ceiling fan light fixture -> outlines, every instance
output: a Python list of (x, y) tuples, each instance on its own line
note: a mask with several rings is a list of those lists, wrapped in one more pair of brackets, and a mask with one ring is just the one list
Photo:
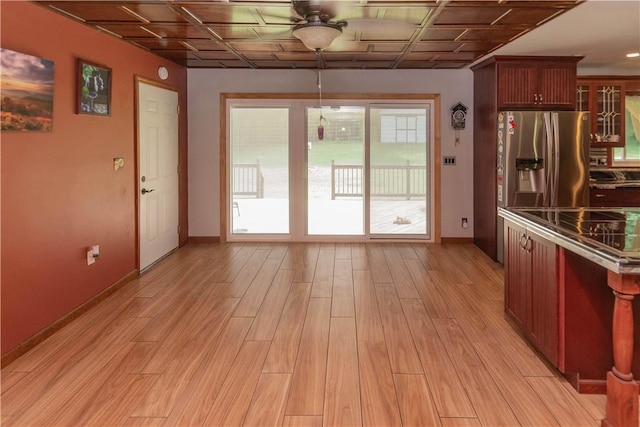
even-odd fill
[(335, 39), (342, 34), (342, 25), (338, 24), (322, 22), (309, 22), (304, 24), (298, 25), (293, 28), (292, 34), (301, 41), (308, 48), (315, 51), (319, 50), (323, 50), (329, 47)]

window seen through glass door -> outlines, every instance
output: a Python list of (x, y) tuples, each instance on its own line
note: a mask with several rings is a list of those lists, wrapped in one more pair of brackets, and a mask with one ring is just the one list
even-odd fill
[(408, 235), (425, 236), (428, 232), (428, 215), (427, 196), (429, 171), (427, 167), (428, 143), (428, 127), (429, 113), (428, 108), (421, 106), (416, 108), (404, 106), (375, 106), (370, 109), (370, 167), (369, 171), (370, 205), (370, 234), (375, 235)]

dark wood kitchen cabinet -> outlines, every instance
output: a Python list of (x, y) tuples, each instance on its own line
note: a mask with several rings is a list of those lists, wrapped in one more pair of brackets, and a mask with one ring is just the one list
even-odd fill
[[(505, 312), (529, 343), (548, 359), (550, 363), (558, 369), (575, 389), (581, 393), (607, 393), (607, 373), (615, 363), (612, 350), (615, 295), (608, 283), (612, 273), (606, 268), (596, 263), (597, 258), (574, 252), (554, 242), (554, 231), (540, 233), (544, 228), (527, 228), (526, 221), (513, 221), (505, 217), (505, 288)], [(640, 379), (640, 331), (636, 327), (633, 348), (633, 376)], [(594, 210), (575, 223), (598, 223), (601, 216), (610, 224), (611, 212)], [(611, 236), (604, 230), (595, 227), (584, 231), (584, 235), (603, 243)], [(614, 230), (625, 230), (627, 224), (624, 215), (620, 214)], [(632, 312), (640, 313), (640, 298), (634, 298)], [(624, 231), (620, 241), (625, 241)]]
[(508, 315), (517, 325), (526, 338), (556, 367), (559, 359), (559, 310), (556, 244), (527, 232), (523, 227), (509, 222), (505, 222), (505, 310)]
[(497, 107), (503, 110), (540, 109), (549, 110), (575, 110), (576, 102), (576, 92), (572, 90), (576, 80), (576, 67), (579, 57), (568, 59), (564, 58), (552, 61), (546, 60), (538, 60), (504, 59), (497, 62), (498, 93)]
[(474, 75), (474, 173), (474, 243), (492, 259), (497, 260), (497, 230), (498, 222), (496, 209), (497, 203), (497, 114), (499, 110), (575, 110), (577, 63), (581, 57), (515, 56), (494, 56), (472, 67)]
[(624, 189), (623, 196), (624, 206), (633, 207), (640, 207), (640, 188), (633, 188), (625, 187)]
[[(578, 111), (589, 111), (591, 116), (590, 130), (592, 146), (597, 147), (623, 147), (625, 142), (624, 137), (624, 121), (623, 106), (624, 82), (611, 80), (597, 80), (581, 77), (577, 82), (577, 96), (576, 107)], [(612, 139), (617, 137), (617, 141)]]
[(628, 94), (634, 95), (640, 87), (640, 76), (580, 76), (577, 81), (577, 94), (576, 107), (578, 111), (590, 111), (591, 118), (592, 147), (624, 147), (626, 140), (626, 128), (625, 99)]
[(590, 191), (590, 207), (619, 207), (624, 205), (623, 190), (621, 189), (596, 189), (592, 188)]
[(590, 189), (590, 207), (640, 207), (640, 188), (620, 187), (618, 188), (607, 189), (595, 188)]

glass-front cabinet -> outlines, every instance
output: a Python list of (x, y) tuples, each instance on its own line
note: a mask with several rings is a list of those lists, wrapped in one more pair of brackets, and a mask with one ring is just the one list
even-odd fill
[(624, 145), (624, 120), (622, 100), (623, 101), (624, 83), (603, 81), (578, 80), (577, 91), (577, 100), (576, 109), (579, 111), (587, 111), (591, 112), (591, 141), (593, 147), (620, 147)]
[(610, 142), (615, 143), (621, 141), (621, 127), (622, 113), (621, 98), (622, 87), (619, 85), (597, 85), (596, 88), (596, 130), (595, 134), (596, 142)]
[(583, 83), (578, 83), (577, 87), (576, 106), (576, 111), (590, 111), (590, 85)]

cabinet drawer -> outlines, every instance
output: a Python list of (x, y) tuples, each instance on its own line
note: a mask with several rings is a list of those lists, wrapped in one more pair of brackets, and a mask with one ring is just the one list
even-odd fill
[(595, 207), (616, 207), (624, 205), (623, 196), (623, 189), (590, 189), (590, 206)]
[(640, 207), (640, 188), (624, 188), (623, 193), (623, 198), (622, 202), (623, 206), (628, 207)]

